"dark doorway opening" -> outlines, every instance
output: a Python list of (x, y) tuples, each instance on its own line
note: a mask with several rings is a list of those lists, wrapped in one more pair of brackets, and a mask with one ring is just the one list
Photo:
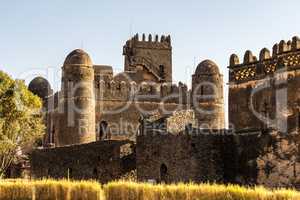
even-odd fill
[(167, 167), (165, 164), (162, 164), (160, 168), (160, 176), (161, 182), (166, 183), (167, 183), (168, 168)]
[(99, 127), (96, 140), (98, 141), (106, 139), (110, 139), (109, 129), (108, 124), (106, 121), (101, 121), (101, 124), (100, 122)]
[(93, 171), (93, 177), (96, 179), (98, 179), (98, 172), (97, 168), (94, 168)]

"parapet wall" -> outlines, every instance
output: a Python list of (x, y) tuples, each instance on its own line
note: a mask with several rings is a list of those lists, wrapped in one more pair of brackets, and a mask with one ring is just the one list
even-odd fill
[(231, 54), (229, 62), (229, 81), (238, 83), (247, 81), (251, 80), (255, 80), (263, 78), (279, 70), (279, 69), (286, 68), (287, 70), (299, 68), (300, 64), (300, 39), (296, 36), (287, 42), (283, 40), (273, 46), (272, 52), (266, 48), (263, 48), (260, 52), (259, 57), (254, 56), (250, 50), (247, 50), (244, 55), (243, 61), (244, 62), (240, 63), (239, 58), (236, 54)]
[(178, 85), (174, 84), (165, 83), (161, 84), (155, 83), (148, 83), (146, 82), (139, 84), (133, 81), (129, 83), (124, 81), (106, 81), (101, 80), (95, 84), (96, 98), (98, 101), (105, 100), (134, 101), (153, 102), (158, 102), (165, 101), (163, 102), (173, 103), (186, 104), (188, 103), (189, 93), (187, 86), (185, 84), (179, 83)]

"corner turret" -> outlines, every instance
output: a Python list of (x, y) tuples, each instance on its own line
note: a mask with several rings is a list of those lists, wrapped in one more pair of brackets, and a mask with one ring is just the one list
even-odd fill
[(61, 107), (62, 111), (57, 142), (56, 146), (61, 146), (79, 144), (92, 142), (96, 140), (95, 127), (95, 120), (94, 89), (94, 70), (92, 62), (89, 55), (81, 49), (76, 49), (69, 54), (66, 59), (62, 68), (62, 87), (61, 89), (63, 98)]
[(224, 111), (223, 86), (223, 76), (224, 75), (220, 74), (219, 68), (213, 61), (209, 60), (204, 60), (198, 65), (194, 74), (192, 77), (192, 105), (195, 112), (196, 117), (198, 121), (198, 125), (202, 128), (215, 129), (221, 129), (225, 128)]

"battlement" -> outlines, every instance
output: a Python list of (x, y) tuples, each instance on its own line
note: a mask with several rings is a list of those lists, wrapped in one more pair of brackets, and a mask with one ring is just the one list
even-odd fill
[(118, 81), (113, 80), (109, 81), (99, 80), (95, 85), (96, 101), (104, 101), (108, 100), (117, 101), (115, 100), (122, 101), (132, 101), (155, 102), (161, 102), (185, 104), (187, 103), (188, 95), (188, 86), (180, 82), (178, 85), (174, 84), (165, 83), (161, 84), (155, 83), (149, 83), (145, 82), (138, 84), (132, 80), (132, 82)]
[[(170, 49), (171, 47), (171, 36), (169, 35), (167, 36), (163, 35), (159, 37), (159, 35), (155, 35), (149, 34), (146, 38), (146, 34), (142, 34), (142, 36), (140, 39), (139, 34), (136, 34), (136, 35), (126, 42), (125, 48), (131, 48), (133, 47), (138, 48), (142, 48), (161, 49)], [(124, 53), (125, 54), (126, 54), (125, 50)]]
[(300, 67), (300, 39), (296, 36), (292, 38), (292, 40), (287, 41), (282, 40), (278, 43), (274, 44), (272, 50), (272, 55), (270, 49), (264, 48), (260, 51), (258, 59), (250, 50), (246, 51), (243, 58), (243, 62), (241, 64), (239, 58), (236, 54), (232, 54), (229, 60), (229, 64), (228, 68), (230, 69), (229, 78), (230, 82), (242, 82), (256, 79), (260, 79), (271, 73), (273, 73), (279, 69), (285, 68), (290, 69), (294, 69)]

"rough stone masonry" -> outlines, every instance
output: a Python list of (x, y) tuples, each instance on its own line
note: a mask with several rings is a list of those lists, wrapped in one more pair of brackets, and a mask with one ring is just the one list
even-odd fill
[[(28, 85), (31, 91), (42, 98), (44, 102), (45, 121), (47, 128), (43, 143), (43, 148), (34, 151), (31, 157), (32, 177), (64, 177), (68, 175), (78, 179), (95, 178), (102, 182), (116, 179), (131, 170), (137, 170), (138, 181), (167, 182), (189, 181), (202, 182), (210, 181), (224, 183), (237, 183), (247, 185), (260, 184), (270, 187), (286, 186), (300, 188), (299, 146), (300, 102), (299, 90), (300, 86), (300, 41), (297, 36), (287, 42), (283, 40), (273, 46), (272, 53), (264, 47), (257, 58), (247, 49), (241, 63), (237, 55), (231, 55), (229, 62), (229, 100), (229, 129), (225, 128), (224, 100), (223, 89), (224, 82), (218, 66), (212, 60), (204, 60), (197, 67), (193, 76), (190, 90), (184, 83), (174, 84), (172, 76), (172, 48), (170, 36), (155, 36), (143, 34), (141, 38), (137, 35), (127, 41), (123, 48), (124, 62), (124, 71), (115, 75), (112, 67), (107, 65), (95, 65), (90, 57), (84, 50), (76, 49), (68, 55), (62, 67), (62, 89), (54, 94), (47, 80), (41, 77), (36, 78)], [(124, 145), (127, 153), (124, 158), (121, 150)], [(80, 107), (82, 112), (72, 109), (72, 106)]]

